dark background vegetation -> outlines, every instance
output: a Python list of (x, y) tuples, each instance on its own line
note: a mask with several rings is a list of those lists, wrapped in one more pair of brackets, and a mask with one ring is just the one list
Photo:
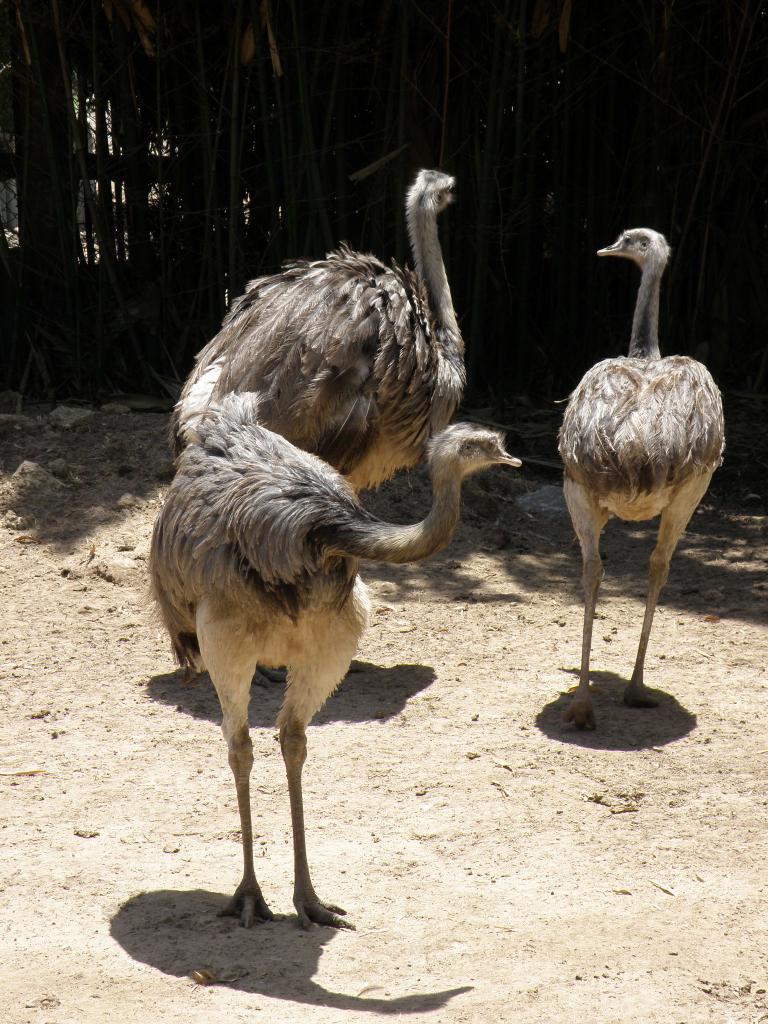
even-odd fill
[(675, 251), (663, 292), (662, 349), (702, 357), (725, 388), (756, 393), (768, 389), (768, 13), (760, 0), (406, 0), (236, 0), (214, 4), (169, 0), (7, 0), (0, 8), (0, 230), (0, 385), (31, 397), (96, 399), (124, 391), (170, 396), (246, 281), (293, 256), (318, 257), (342, 239), (387, 259), (408, 260), (403, 191), (419, 166), (441, 166), (458, 178), (458, 202), (440, 221), (448, 272), (468, 348), (471, 394), (502, 410), (522, 395), (564, 397), (592, 361), (626, 350), (637, 274), (631, 267), (598, 261), (593, 253), (625, 227), (649, 225), (665, 232)]

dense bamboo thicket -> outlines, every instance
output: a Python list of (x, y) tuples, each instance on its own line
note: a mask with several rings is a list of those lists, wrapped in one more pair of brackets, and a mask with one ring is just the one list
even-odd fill
[(246, 281), (293, 256), (319, 256), (341, 239), (386, 258), (408, 258), (402, 203), (405, 186), (419, 166), (441, 166), (459, 178), (458, 203), (441, 221), (448, 270), (467, 343), (472, 388), (500, 406), (521, 392), (561, 397), (596, 358), (625, 350), (636, 274), (593, 257), (621, 228), (647, 224), (665, 232), (675, 250), (662, 301), (665, 349), (704, 357), (722, 384), (749, 391), (768, 388), (768, 157), (768, 14), (761, 0), (339, 0), (235, 0), (217, 5), (165, 0), (16, 0), (0, 5), (0, 384), (36, 396), (94, 398), (126, 390), (169, 395)]

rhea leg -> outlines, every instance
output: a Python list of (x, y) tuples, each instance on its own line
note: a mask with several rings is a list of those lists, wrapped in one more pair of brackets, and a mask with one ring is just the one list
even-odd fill
[(707, 489), (712, 472), (690, 479), (677, 492), (662, 513), (656, 545), (650, 557), (649, 566), (649, 580), (645, 612), (636, 659), (631, 679), (625, 690), (623, 698), (625, 703), (634, 707), (655, 707), (659, 701), (644, 684), (643, 675), (645, 658), (658, 597), (668, 577), (670, 560), (683, 533), (694, 511)]
[(564, 493), (573, 525), (581, 546), (583, 566), (582, 578), (584, 597), (584, 613), (581, 661), (578, 686), (570, 704), (566, 709), (563, 717), (565, 722), (572, 722), (579, 728), (595, 729), (594, 714), (589, 686), (589, 665), (594, 616), (598, 593), (603, 574), (599, 545), (600, 534), (608, 518), (608, 513), (601, 509), (583, 486), (567, 478), (564, 483)]
[(280, 743), (286, 769), (290, 803), (294, 856), (294, 893), (293, 900), (301, 926), (306, 929), (314, 922), (339, 928), (355, 928), (352, 924), (343, 920), (339, 915), (347, 913), (341, 907), (321, 901), (315, 891), (311, 877), (307, 857), (303, 808), (302, 771), (306, 756), (306, 735), (304, 723), (295, 718), (290, 718), (280, 726)]
[(249, 783), (253, 760), (252, 745), (248, 728), (248, 709), (251, 682), (256, 662), (255, 656), (249, 653), (241, 635), (226, 618), (213, 616), (211, 609), (202, 604), (197, 613), (197, 633), (202, 655), (219, 698), (223, 714), (222, 730), (228, 746), (228, 758), (235, 782), (241, 828), (243, 861), (243, 877), (223, 915), (239, 916), (242, 926), (250, 927), (257, 921), (271, 920), (273, 915), (263, 898), (255, 873), (253, 858), (253, 843)]
[(306, 725), (346, 674), (369, 616), (370, 604), (365, 585), (356, 576), (350, 594), (342, 606), (334, 611), (326, 610), (305, 620), (297, 632), (288, 669), (285, 699), (278, 718), (280, 743), (286, 769), (290, 803), (294, 853), (294, 901), (300, 925), (308, 929), (313, 922), (340, 928), (354, 928), (338, 916), (346, 912), (340, 907), (320, 901), (314, 888), (309, 869), (306, 846), (302, 785), (302, 772), (306, 757)]
[(312, 629), (305, 634), (301, 657), (296, 653), (293, 664), (289, 666), (285, 701), (278, 717), (279, 734), (288, 782), (294, 850), (294, 902), (301, 927), (309, 928), (313, 922), (340, 928), (354, 928), (338, 916), (346, 912), (340, 907), (321, 901), (316, 894), (309, 870), (306, 845), (302, 787), (302, 771), (306, 756), (306, 725), (346, 674), (369, 616), (370, 606), (366, 588), (358, 576), (347, 601), (336, 613), (318, 616)]

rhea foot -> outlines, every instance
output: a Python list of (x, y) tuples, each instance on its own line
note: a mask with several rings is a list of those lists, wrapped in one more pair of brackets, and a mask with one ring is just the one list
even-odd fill
[(641, 682), (636, 682), (633, 680), (626, 686), (623, 696), (623, 700), (625, 704), (632, 707), (645, 708), (650, 708), (658, 706), (659, 700), (650, 689)]
[(591, 699), (588, 697), (575, 697), (565, 711), (563, 715), (563, 723), (573, 723), (577, 728), (595, 730), (595, 720), (593, 707)]
[(298, 893), (294, 895), (294, 905), (297, 911), (299, 924), (303, 929), (308, 930), (315, 924), (325, 925), (341, 929), (356, 930), (355, 925), (339, 916), (347, 914), (345, 910), (338, 906), (322, 902), (313, 891), (306, 893)]
[(260, 889), (255, 880), (251, 881), (243, 879), (231, 899), (218, 916), (230, 916), (239, 917), (241, 926), (249, 928), (257, 922), (261, 923), (274, 920), (274, 916), (264, 900)]

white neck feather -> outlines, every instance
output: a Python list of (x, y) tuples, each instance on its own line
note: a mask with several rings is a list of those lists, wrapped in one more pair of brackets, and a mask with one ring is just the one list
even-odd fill
[(660, 357), (658, 334), (660, 283), (666, 262), (649, 258), (643, 266), (641, 280), (635, 307), (629, 350), (629, 355), (635, 357), (655, 359)]
[(453, 334), (457, 338), (461, 337), (453, 305), (452, 298), (445, 270), (437, 228), (436, 214), (423, 208), (417, 196), (409, 196), (406, 211), (407, 225), (416, 269), (425, 282), (432, 312), (439, 323)]

